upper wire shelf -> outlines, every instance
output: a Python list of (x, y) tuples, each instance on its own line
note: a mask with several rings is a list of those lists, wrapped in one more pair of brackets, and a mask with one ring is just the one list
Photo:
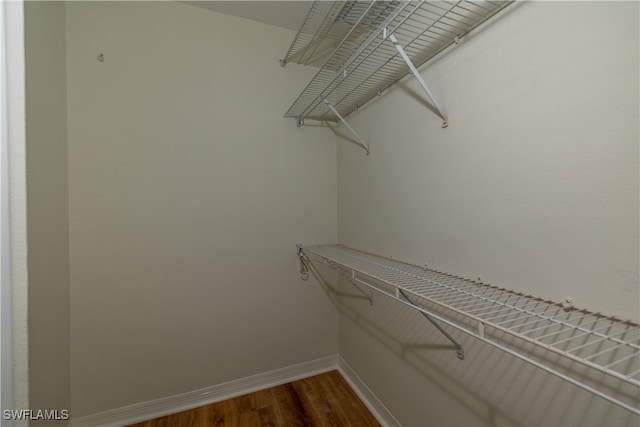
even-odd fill
[[(512, 291), (348, 248), (340, 245), (302, 246), (301, 253), (312, 265), (317, 262), (328, 264), (343, 271), (350, 281), (370, 287), (430, 315), (443, 322), (566, 380), (640, 416), (640, 324), (573, 307), (569, 301), (559, 303)], [(562, 373), (547, 363), (531, 358), (519, 350), (517, 345), (502, 343), (488, 337), (490, 331), (505, 333), (521, 342), (529, 343), (630, 385), (634, 391), (635, 401), (628, 402), (588, 384), (580, 378)], [(434, 313), (433, 307), (443, 309), (444, 317)], [(462, 315), (468, 322), (461, 322), (456, 315)]]
[[(414, 65), (420, 66), (508, 5), (513, 1), (467, 1), (417, 1), (413, 0), (393, 1), (351, 1), (314, 1), (281, 64), (292, 62), (300, 64), (320, 66), (320, 70), (287, 111), (284, 116), (295, 118), (301, 123), (307, 118), (325, 121), (337, 121), (353, 112), (410, 72), (410, 68), (393, 43), (388, 42), (390, 36), (395, 36)], [(334, 107), (335, 111), (328, 106), (327, 102)]]

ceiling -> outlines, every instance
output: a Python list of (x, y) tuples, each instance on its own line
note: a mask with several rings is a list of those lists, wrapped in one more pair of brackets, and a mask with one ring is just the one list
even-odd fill
[(215, 11), (260, 22), (293, 30), (297, 30), (303, 22), (305, 16), (311, 5), (311, 1), (304, 0), (286, 1), (260, 0), (209, 1), (201, 0), (196, 1), (183, 1), (183, 3)]

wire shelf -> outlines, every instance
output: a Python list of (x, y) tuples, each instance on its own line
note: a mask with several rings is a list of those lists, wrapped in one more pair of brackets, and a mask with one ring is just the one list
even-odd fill
[(477, 328), (470, 329), (467, 324), (452, 319), (456, 316), (433, 316), (448, 324), (485, 341), (633, 412), (640, 415), (639, 402), (628, 404), (556, 371), (551, 367), (531, 360), (514, 349), (491, 341), (485, 334), (485, 330), (496, 330), (598, 371), (640, 389), (640, 325), (633, 322), (581, 309), (576, 309), (567, 304), (550, 301), (390, 259), (355, 250), (339, 245), (304, 246), (301, 251), (310, 261), (327, 263), (348, 273), (352, 279), (405, 303), (409, 300), (414, 308), (432, 315), (431, 305), (443, 309), (446, 313), (461, 315)]
[(389, 39), (390, 34), (396, 37), (415, 66), (420, 66), (508, 5), (513, 1), (425, 1), (406, 0), (402, 1), (359, 1), (351, 0), (334, 2), (318, 1), (313, 3), (304, 21), (282, 63), (292, 62), (307, 65), (322, 65), (319, 71), (286, 113), (284, 117), (294, 117), (300, 122), (307, 118), (325, 121), (338, 121), (339, 117), (322, 100), (328, 100), (344, 118), (410, 72), (409, 68)]

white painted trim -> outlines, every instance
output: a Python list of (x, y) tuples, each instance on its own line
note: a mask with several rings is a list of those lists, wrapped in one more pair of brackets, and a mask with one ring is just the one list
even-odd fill
[[(0, 393), (2, 408), (13, 409), (12, 329), (10, 255), (10, 225), (9, 216), (10, 212), (9, 203), (9, 167), (8, 156), (9, 150), (7, 125), (8, 125), (7, 69), (5, 48), (0, 48), (0, 55), (0, 186), (0, 330), (1, 334), (0, 347)], [(0, 6), (0, 46), (4, 47), (6, 42), (5, 31), (5, 12), (4, 2)], [(3, 427), (13, 425), (12, 421), (1, 422)]]
[(382, 427), (391, 427), (400, 426), (400, 424), (384, 405), (366, 385), (350, 366), (338, 355), (337, 362), (337, 369), (371, 412), (376, 418)]
[(343, 377), (383, 427), (393, 427), (401, 425), (366, 385), (349, 365), (340, 356), (329, 356), (323, 358), (259, 374), (181, 394), (135, 404), (99, 413), (72, 419), (68, 426), (73, 427), (119, 427), (163, 416), (228, 399), (312, 376), (333, 370), (338, 370)]
[(68, 426), (79, 427), (117, 427), (163, 416), (228, 399), (329, 371), (339, 369), (337, 356), (327, 357), (259, 374), (181, 394), (135, 404), (95, 414), (72, 419)]
[[(28, 353), (28, 299), (26, 197), (26, 147), (25, 88), (24, 0), (2, 1), (0, 6), (4, 8), (5, 64), (5, 94), (7, 102), (5, 111), (8, 167), (9, 215), (9, 243), (10, 247), (9, 260), (11, 293), (10, 297), (11, 323), (11, 388), (12, 395), (11, 409), (29, 408)], [(29, 423), (25, 420), (12, 422), (14, 426), (25, 426)], [(5, 179), (8, 174), (3, 172)]]

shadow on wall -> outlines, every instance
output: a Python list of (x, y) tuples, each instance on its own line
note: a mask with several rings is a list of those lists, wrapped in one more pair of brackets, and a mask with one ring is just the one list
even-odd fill
[[(420, 375), (432, 386), (436, 387), (477, 417), (479, 424), (491, 426), (497, 425), (618, 426), (638, 424), (638, 417), (626, 410), (622, 409), (508, 354), (456, 330), (448, 331), (464, 346), (465, 360), (461, 361), (456, 356), (456, 348), (416, 311), (392, 299), (362, 288), (344, 279), (328, 265), (320, 265), (312, 264), (311, 272), (343, 316)], [(604, 374), (594, 375), (589, 368), (548, 352), (534, 345), (518, 343), (520, 353), (537, 360), (542, 360), (556, 369), (601, 390), (606, 389), (620, 399), (637, 403), (640, 399), (637, 388), (609, 378)], [(505, 343), (511, 339), (507, 334), (492, 336), (495, 341)], [(438, 408), (429, 409), (425, 403), (425, 414)], [(466, 319), (454, 319), (463, 323)]]

